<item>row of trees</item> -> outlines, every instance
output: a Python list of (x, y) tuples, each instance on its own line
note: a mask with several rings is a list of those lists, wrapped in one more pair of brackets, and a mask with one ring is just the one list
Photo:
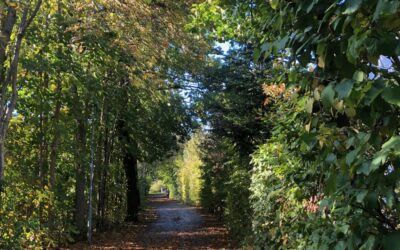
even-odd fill
[[(160, 177), (170, 185), (170, 190), (188, 202), (201, 204), (224, 220), (230, 232), (246, 245), (261, 249), (397, 249), (400, 241), (399, 225), (400, 89), (399, 2), (394, 0), (364, 0), (342, 1), (310, 0), (302, 1), (258, 0), (238, 1), (216, 0), (200, 2), (163, 0), (91, 1), (38, 0), (34, 1), (1, 1), (0, 6), (0, 177), (2, 189), (0, 196), (0, 247), (9, 249), (55, 246), (83, 236), (92, 226), (101, 229), (125, 219), (136, 220), (142, 186), (147, 190), (149, 174)], [(204, 131), (183, 144), (192, 127), (193, 117), (204, 124)], [(182, 150), (155, 170), (148, 164), (138, 165), (138, 161), (152, 162), (171, 155), (180, 145)], [(210, 52), (210, 46), (214, 41), (230, 43), (228, 53), (217, 49)], [(192, 6), (192, 21), (187, 23), (188, 9)], [(190, 110), (184, 105), (186, 99), (192, 105)]]
[[(184, 140), (191, 128), (192, 121), (187, 111), (182, 97), (171, 84), (189, 67), (195, 68), (192, 60), (202, 60), (202, 50), (206, 44), (185, 32), (184, 27), (190, 1), (183, 3), (172, 1), (72, 1), (57, 0), (39, 1), (1, 1), (0, 6), (0, 66), (1, 100), (0, 115), (0, 180), (2, 188), (0, 195), (0, 246), (7, 249), (52, 247), (82, 238), (95, 228), (100, 230), (126, 219), (136, 221), (140, 198), (138, 179), (138, 161), (153, 161), (175, 149), (180, 141)], [(188, 62), (184, 66), (177, 62)]]
[(150, 190), (157, 193), (160, 191), (159, 187), (167, 187), (169, 191), (169, 197), (173, 199), (178, 199), (185, 203), (198, 206), (200, 203), (201, 188), (203, 185), (201, 175), (201, 170), (203, 163), (201, 160), (200, 144), (204, 138), (204, 136), (199, 130), (196, 133), (192, 134), (190, 139), (183, 144), (180, 145), (180, 149), (172, 156), (160, 162), (152, 163), (156, 166), (152, 168), (154, 172), (149, 181), (153, 181), (152, 190)]
[(202, 154), (202, 177), (201, 204), (224, 219), (231, 232), (245, 244), (261, 249), (398, 249), (400, 240), (399, 224), (400, 194), (399, 184), (400, 142), (400, 86), (399, 1), (376, 0), (334, 1), (317, 0), (299, 1), (262, 0), (240, 1), (214, 0), (195, 5), (193, 11), (193, 19), (188, 28), (210, 40), (229, 43), (230, 50), (225, 53), (218, 51), (210, 57), (202, 73), (196, 75), (195, 81), (201, 83), (201, 91), (193, 107), (206, 126), (205, 138), (199, 147)]

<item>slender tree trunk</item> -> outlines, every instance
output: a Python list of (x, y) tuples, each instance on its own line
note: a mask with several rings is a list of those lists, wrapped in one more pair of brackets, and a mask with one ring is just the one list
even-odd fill
[(74, 103), (72, 107), (73, 113), (75, 117), (77, 127), (76, 128), (76, 151), (75, 155), (76, 163), (76, 167), (75, 198), (74, 223), (77, 228), (79, 232), (79, 238), (83, 239), (86, 228), (85, 218), (86, 204), (85, 198), (86, 174), (85, 168), (86, 164), (86, 135), (87, 123), (86, 119), (88, 112), (88, 99), (83, 105), (79, 102), (79, 98), (77, 87), (78, 86), (74, 85), (71, 90), (72, 94), (74, 97)]
[(7, 58), (6, 52), (9, 43), (13, 28), (14, 28), (17, 19), (16, 12), (15, 8), (9, 7), (7, 9), (7, 13), (1, 21), (3, 25), (1, 28), (0, 43), (0, 83), (4, 85), (5, 75), (5, 64), (4, 64)]
[[(104, 159), (103, 157), (102, 167), (100, 175), (99, 192), (98, 190), (99, 200), (98, 206), (99, 224), (99, 228), (104, 228), (105, 224), (105, 216), (107, 200), (107, 183), (108, 173), (111, 162), (112, 155), (116, 132), (117, 117), (111, 125), (109, 122), (108, 110), (106, 109), (107, 105), (103, 108), (104, 122), (104, 129), (103, 142), (102, 140), (103, 146), (103, 151)], [(118, 117), (118, 114), (115, 116)]]
[(92, 128), (91, 127), (90, 148), (90, 170), (89, 187), (88, 208), (87, 231), (87, 239), (89, 244), (93, 243), (92, 242), (92, 227), (93, 223), (92, 218), (92, 211), (93, 191), (93, 184), (95, 167), (94, 163), (95, 159), (95, 129), (95, 112), (93, 107), (91, 122)]
[[(53, 197), (53, 203), (54, 205), (56, 201), (55, 196), (56, 174), (57, 162), (59, 150), (59, 146), (61, 138), (61, 132), (59, 127), (61, 111), (62, 101), (62, 76), (59, 72), (56, 82), (56, 87), (55, 96), (56, 102), (54, 111), (54, 115), (52, 118), (53, 138), (51, 142), (50, 149), (49, 175), (49, 189), (52, 193)], [(54, 230), (55, 222), (56, 217), (53, 205), (49, 207), (49, 227), (51, 232), (55, 231)], [(62, 28), (62, 5), (61, 0), (57, 0), (57, 25)], [(57, 33), (57, 41), (60, 45), (63, 42), (62, 29)], [(57, 57), (62, 57), (63, 54), (61, 46), (59, 46), (57, 52)]]
[[(105, 118), (106, 116), (106, 106), (107, 104), (105, 96), (102, 101), (102, 108), (100, 116), (99, 133), (97, 151), (97, 161), (96, 159), (97, 165), (97, 190), (98, 188), (97, 197), (97, 205), (96, 214), (98, 219), (97, 222), (97, 227), (102, 230), (103, 226), (103, 219), (102, 208), (104, 205), (104, 195), (103, 184), (105, 181), (103, 178), (103, 171), (105, 167), (105, 162), (106, 162), (103, 150), (106, 146), (106, 143), (102, 144), (108, 137), (107, 122)], [(104, 132), (103, 130), (104, 127)]]
[(53, 139), (50, 146), (50, 158), (49, 171), (50, 175), (49, 180), (49, 184), (50, 190), (54, 191), (55, 184), (56, 178), (56, 167), (57, 161), (58, 151), (60, 140), (60, 132), (59, 125), (61, 106), (61, 93), (62, 89), (60, 80), (58, 80), (57, 83), (56, 94), (57, 98), (53, 119), (53, 124), (54, 132)]
[(103, 136), (98, 139), (102, 139), (101, 143), (105, 142), (104, 143), (103, 148), (104, 152), (103, 153), (104, 157), (102, 162), (101, 167), (99, 170), (99, 180), (98, 201), (98, 207), (97, 211), (99, 218), (98, 224), (99, 228), (103, 228), (104, 224), (105, 201), (106, 186), (108, 167), (108, 132), (107, 123), (104, 127), (105, 131), (104, 132), (104, 139)]
[(96, 223), (96, 227), (100, 229), (100, 220), (99, 207), (102, 178), (103, 164), (103, 144), (102, 146), (103, 139), (103, 135), (102, 128), (103, 126), (101, 121), (98, 130), (98, 134), (96, 150), (96, 161), (95, 159), (96, 164), (95, 179), (97, 191), (96, 194), (96, 204), (95, 215), (93, 215), (97, 218)]
[(3, 186), (4, 172), (5, 158), (4, 160), (5, 154), (5, 150), (4, 139), (0, 137), (0, 192), (3, 191)]
[[(48, 171), (48, 152), (49, 154), (48, 145), (47, 136), (46, 136), (48, 132), (48, 112), (47, 110), (43, 110), (44, 108), (43, 100), (41, 100), (41, 108), (42, 110), (40, 114), (39, 139), (39, 154), (38, 158), (39, 172), (39, 177), (42, 187), (46, 186)], [(48, 87), (49, 77), (47, 73), (43, 73), (43, 86), (41, 86), (42, 90), (43, 91), (47, 91)]]
[(83, 235), (85, 228), (85, 211), (86, 205), (84, 192), (85, 190), (85, 169), (86, 147), (86, 125), (82, 118), (78, 120), (78, 128), (76, 138), (79, 152), (77, 153), (78, 157), (77, 161), (78, 161), (76, 168), (75, 199), (75, 208), (74, 219), (75, 225), (78, 229), (81, 235)]
[[(58, 153), (59, 146), (61, 134), (60, 133), (59, 125), (61, 105), (61, 93), (62, 89), (60, 80), (57, 81), (56, 96), (57, 100), (54, 112), (53, 121), (53, 128), (54, 130), (53, 139), (50, 146), (50, 152), (49, 175), (49, 188), (51, 192), (55, 195), (56, 173), (56, 169)], [(55, 217), (54, 208), (51, 206), (49, 209), (49, 226), (51, 231), (55, 230), (54, 229), (55, 221)]]
[[(5, 63), (7, 59), (7, 53), (6, 53), (9, 43), (11, 35), (17, 19), (16, 10), (17, 9), (10, 7), (7, 8), (7, 13), (1, 21), (2, 24), (0, 36), (0, 83), (1, 87), (0, 98), (0, 103), (4, 103), (6, 96), (6, 92), (9, 85), (5, 82), (6, 74), (6, 70)], [(5, 124), (3, 122), (4, 112), (2, 108), (0, 111), (0, 123), (1, 121), (0, 128), (0, 192), (2, 191), (3, 185), (4, 174), (5, 162), (5, 133), (2, 132), (2, 128)]]

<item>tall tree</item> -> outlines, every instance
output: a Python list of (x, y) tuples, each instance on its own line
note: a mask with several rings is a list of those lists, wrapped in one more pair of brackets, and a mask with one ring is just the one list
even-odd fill
[[(37, 14), (43, 1), (39, 0), (32, 5), (30, 1), (18, 3), (1, 1), (0, 6), (2, 9), (0, 19), (1, 34), (0, 37), (0, 81), (1, 85), (0, 92), (0, 191), (4, 177), (5, 159), (5, 143), (8, 127), (17, 103), (18, 93), (18, 84), (17, 80), (19, 59), (20, 59), (20, 53), (23, 40), (28, 28)], [(11, 39), (15, 25), (17, 29), (14, 41)], [(18, 15), (20, 15), (20, 19), (18, 23)], [(11, 61), (8, 67), (8, 60)], [(15, 43), (13, 45), (9, 44), (13, 42)]]

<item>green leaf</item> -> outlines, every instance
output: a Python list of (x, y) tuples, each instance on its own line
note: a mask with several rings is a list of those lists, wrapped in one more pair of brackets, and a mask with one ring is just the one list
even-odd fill
[(289, 73), (289, 82), (294, 82), (294, 84), (297, 80), (297, 71), (295, 69), (291, 69)]
[(357, 59), (358, 59), (367, 38), (370, 33), (371, 32), (366, 32), (359, 34), (355, 34), (351, 36), (348, 40), (348, 45), (347, 49), (346, 56), (349, 62), (353, 64), (356, 64)]
[(368, 176), (371, 171), (371, 167), (370, 169), (371, 163), (368, 161), (366, 161), (366, 163), (365, 161), (357, 171), (357, 174), (360, 174), (361, 173), (367, 176)]
[(357, 149), (350, 151), (346, 156), (346, 164), (350, 166), (353, 163), (357, 156), (360, 151), (360, 150), (358, 147)]
[(367, 105), (369, 105), (381, 94), (385, 87), (385, 82), (380, 78), (375, 81), (374, 82), (372, 88), (369, 89), (365, 96), (364, 103)]
[(325, 62), (326, 52), (327, 44), (325, 43), (319, 43), (317, 46), (317, 52), (316, 50), (318, 57), (318, 66), (321, 68), (325, 68)]
[(366, 195), (365, 202), (367, 207), (371, 209), (373, 209), (377, 208), (378, 204), (378, 196), (377, 192), (370, 192)]
[(305, 105), (305, 109), (307, 113), (312, 114), (313, 107), (314, 101), (314, 99), (313, 98), (309, 98), (306, 102)]
[(389, 103), (392, 104), (399, 106), (400, 106), (400, 87), (396, 87), (392, 88), (385, 88), (382, 93), (381, 95), (384, 100)]
[(368, 141), (371, 137), (371, 134), (362, 132), (361, 132), (357, 134), (357, 137), (359, 141), (359, 144), (363, 145), (368, 142)]
[(270, 43), (264, 43), (261, 47), (261, 54), (264, 53), (264, 56), (263, 57), (265, 61), (271, 54), (271, 48)]
[(354, 108), (350, 107), (351, 108), (345, 108), (345, 112), (347, 116), (351, 118), (355, 117), (356, 113), (356, 110)]
[(341, 99), (347, 98), (350, 94), (354, 84), (354, 81), (349, 79), (343, 79), (335, 88), (335, 89), (338, 94), (338, 98)]
[(395, 198), (394, 194), (392, 190), (388, 190), (386, 194), (386, 203), (389, 208), (392, 208), (394, 204)]
[(376, 248), (374, 248), (375, 244), (376, 238), (374, 235), (370, 235), (368, 238), (368, 240), (362, 245), (360, 249), (365, 250), (372, 250)]
[(363, 190), (359, 192), (358, 192), (356, 196), (356, 200), (358, 203), (362, 203), (363, 202), (365, 198), (368, 193), (368, 191), (367, 190)]
[(349, 0), (351, 1), (346, 1), (345, 7), (345, 11), (342, 13), (346, 15), (351, 14), (355, 12), (359, 9), (362, 4), (362, 0)]
[(330, 107), (334, 106), (334, 100), (335, 92), (333, 86), (333, 84), (329, 84), (322, 92), (321, 94), (321, 98), (322, 102), (326, 107)]
[(275, 52), (285, 49), (288, 41), (289, 40), (289, 36), (286, 36), (280, 39), (275, 41), (274, 44), (274, 49), (276, 50)]
[(381, 154), (377, 154), (372, 161), (370, 166), (370, 170), (373, 171), (377, 170), (381, 164), (382, 164), (386, 161), (387, 155)]
[(383, 249), (385, 250), (389, 250), (400, 249), (400, 231), (395, 231), (388, 234), (383, 237)]
[(346, 249), (346, 245), (344, 241), (340, 241), (335, 245), (334, 250), (344, 250)]
[(313, 0), (309, 5), (306, 10), (307, 13), (310, 13), (317, 1), (315, 0)]
[(387, 158), (388, 157), (390, 153), (395, 153), (396, 155), (400, 154), (400, 136), (394, 136), (382, 145), (382, 149), (374, 155), (374, 158), (371, 163), (371, 170), (375, 170), (379, 168), (380, 165), (385, 163)]
[(379, 0), (373, 16), (373, 21), (377, 20), (382, 16), (392, 15), (392, 14), (396, 13), (398, 8), (399, 8), (400, 3), (397, 1)]
[(349, 225), (345, 224), (340, 224), (342, 225), (337, 226), (337, 231), (343, 233), (343, 234), (347, 234), (349, 231), (349, 227), (350, 229)]
[(307, 133), (303, 134), (300, 138), (302, 142), (303, 141), (309, 148), (313, 148), (317, 142), (317, 138), (315, 133)]
[(253, 52), (253, 59), (254, 61), (258, 61), (260, 57), (261, 53), (261, 50), (259, 48), (255, 48)]
[(331, 153), (326, 157), (325, 161), (329, 163), (333, 163), (337, 161), (337, 158), (335, 154)]
[(364, 72), (360, 71), (356, 71), (353, 76), (353, 78), (357, 83), (358, 81), (358, 83), (363, 81), (365, 76)]
[(394, 149), (396, 153), (399, 152), (400, 152), (400, 136), (393, 136), (392, 138), (387, 141), (387, 142), (382, 145), (382, 150), (389, 151)]
[(332, 172), (328, 179), (326, 183), (326, 192), (328, 195), (332, 194), (336, 191), (337, 183), (337, 177), (336, 172)]

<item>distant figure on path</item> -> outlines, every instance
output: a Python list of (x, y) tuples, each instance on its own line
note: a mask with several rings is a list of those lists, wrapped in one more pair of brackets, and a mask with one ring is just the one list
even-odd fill
[(166, 198), (169, 199), (169, 189), (166, 189)]

